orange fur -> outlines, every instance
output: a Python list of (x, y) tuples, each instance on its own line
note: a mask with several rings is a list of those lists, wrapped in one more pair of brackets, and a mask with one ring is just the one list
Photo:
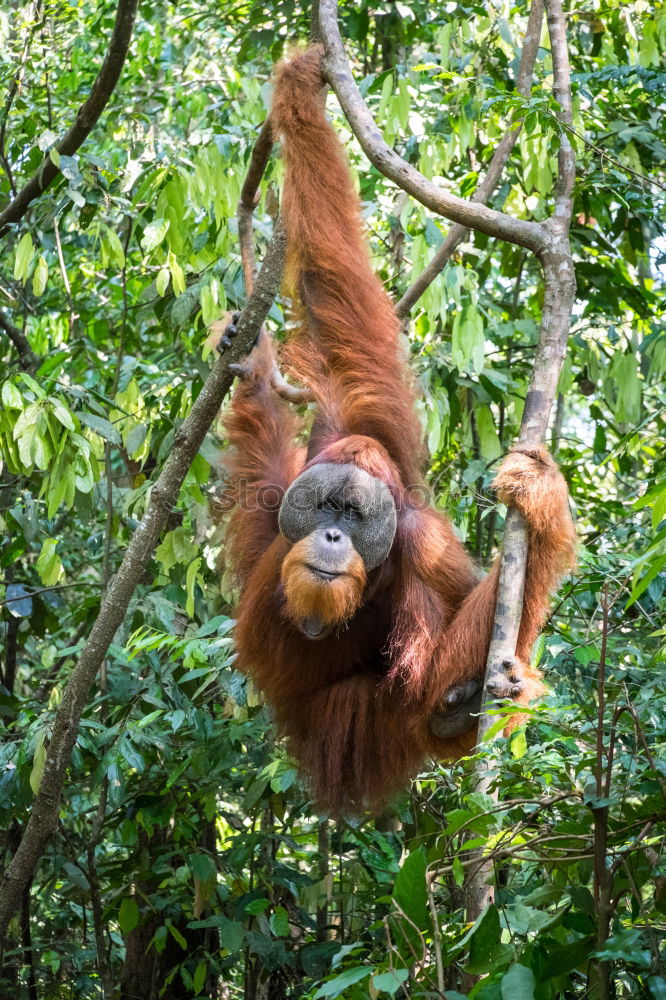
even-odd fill
[(363, 560), (355, 551), (345, 571), (333, 581), (324, 581), (316, 576), (307, 566), (312, 561), (310, 537), (306, 537), (292, 547), (282, 563), (281, 577), (289, 613), (294, 620), (316, 617), (326, 624), (339, 624), (351, 617), (360, 605), (367, 581)]
[[(399, 324), (389, 300), (371, 267), (359, 217), (359, 205), (340, 146), (321, 106), (320, 50), (315, 47), (277, 68), (272, 117), (276, 132), (282, 137), (287, 168), (282, 207), (288, 238), (289, 281), (300, 300), (301, 328), (286, 348), (290, 372), (307, 383), (318, 401), (307, 454), (294, 443), (300, 425), (270, 387), (271, 347), (263, 341), (250, 357), (250, 375), (237, 387), (227, 425), (232, 450), (230, 487), (240, 498), (243, 481), (259, 489), (271, 483), (285, 489), (309, 462), (352, 462), (388, 483), (396, 501), (399, 522), (392, 549), (386, 561), (363, 578), (356, 566), (344, 598), (303, 568), (306, 545), (293, 546), (277, 532), (277, 507), (251, 510), (241, 502), (231, 516), (229, 553), (243, 591), (235, 630), (239, 668), (250, 673), (271, 704), (276, 723), (310, 779), (316, 802), (334, 812), (379, 807), (433, 755), (457, 758), (475, 743), (475, 727), (458, 739), (436, 739), (427, 722), (449, 686), (483, 675), (497, 591), (498, 567), (482, 580), (443, 513), (413, 505), (404, 488), (422, 487), (422, 435), (414, 409), (414, 389), (398, 345)], [(495, 484), (501, 498), (518, 505), (527, 519), (530, 545), (517, 656), (528, 664), (530, 648), (547, 614), (549, 592), (573, 560), (575, 541), (564, 480), (546, 451), (512, 453), (502, 462)], [(315, 643), (301, 634), (294, 621), (305, 612), (343, 623), (325, 639)], [(527, 667), (527, 684), (521, 700), (539, 692), (539, 673)]]

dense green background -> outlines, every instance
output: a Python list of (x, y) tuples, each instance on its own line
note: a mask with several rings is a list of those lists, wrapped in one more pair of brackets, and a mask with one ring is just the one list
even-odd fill
[[(661, 4), (594, 0), (573, 5), (569, 23), (579, 169), (572, 235), (579, 289), (551, 444), (571, 486), (581, 541), (578, 574), (562, 584), (547, 631), (536, 652), (552, 689), (528, 728), (486, 746), (499, 782), (501, 810), (471, 790), (469, 760), (425, 774), (396, 804), (392, 819), (320, 825), (251, 685), (233, 671), (232, 594), (220, 566), (224, 540), (209, 511), (224, 440), (211, 433), (192, 466), (170, 524), (111, 649), (81, 726), (56, 833), (39, 867), (4, 958), (0, 996), (21, 998), (109, 997), (122, 980), (125, 997), (436, 997), (438, 976), (455, 992), (460, 968), (487, 975), (472, 994), (480, 1000), (587, 998), (597, 941), (591, 827), (607, 819), (614, 910), (602, 956), (612, 960), (615, 996), (666, 999), (666, 974), (658, 953), (666, 916), (666, 864), (660, 853), (666, 769), (658, 750), (665, 731), (663, 594), (666, 559), (664, 423), (663, 221), (666, 15)], [(0, 328), (0, 633), (3, 637), (0, 743), (0, 845), (6, 862), (20, 838), (39, 781), (53, 713), (108, 582), (144, 509), (150, 476), (159, 469), (208, 369), (201, 352), (206, 325), (243, 301), (235, 212), (250, 150), (266, 113), (271, 65), (287, 43), (307, 34), (308, 8), (295, 3), (155, 3), (143, 4), (122, 80), (95, 130), (77, 156), (62, 161), (62, 176), (0, 243), (0, 311), (26, 335), (41, 365), (31, 378)], [(386, 137), (410, 162), (457, 194), (469, 196), (514, 110), (526, 123), (492, 204), (537, 221), (550, 212), (557, 140), (549, 97), (550, 57), (544, 33), (529, 105), (515, 100), (513, 84), (527, 13), (525, 3), (343, 4), (342, 27), (358, 81)], [(431, 457), (430, 484), (474, 553), (487, 566), (501, 538), (503, 517), (488, 488), (496, 461), (516, 435), (536, 337), (542, 291), (536, 262), (524, 251), (477, 235), (469, 239), (413, 311), (408, 340)], [(30, 176), (86, 98), (109, 41), (114, 5), (78, 0), (23, 5), (11, 2), (0, 13), (0, 208)], [(376, 268), (398, 298), (441, 243), (447, 227), (369, 168), (332, 99), (328, 106), (357, 172)], [(500, 884), (498, 902), (471, 931), (461, 911), (465, 835), (493, 850)], [(596, 694), (604, 592), (609, 605), (604, 766), (609, 794), (595, 798)], [(260, 256), (277, 210), (282, 166), (275, 154), (262, 185), (255, 232)], [(21, 81), (10, 107), (5, 98), (17, 71)], [(19, 665), (11, 691), (8, 686), (13, 648)], [(32, 592), (9, 613), (4, 599)], [(283, 328), (280, 304), (270, 314), (276, 331)]]

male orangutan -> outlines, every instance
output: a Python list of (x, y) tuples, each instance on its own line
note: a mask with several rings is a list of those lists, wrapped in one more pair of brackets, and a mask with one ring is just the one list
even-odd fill
[[(231, 482), (238, 502), (230, 519), (228, 553), (242, 592), (236, 628), (237, 666), (251, 675), (271, 705), (277, 725), (310, 781), (316, 803), (335, 812), (380, 807), (432, 756), (454, 758), (472, 749), (476, 737), (469, 699), (479, 694), (491, 632), (498, 574), (497, 567), (482, 581), (446, 517), (423, 502), (423, 433), (414, 411), (414, 388), (398, 347), (399, 324), (391, 303), (371, 268), (359, 216), (359, 206), (339, 143), (325, 117), (321, 99), (320, 50), (315, 47), (283, 63), (277, 70), (271, 118), (275, 134), (282, 139), (286, 168), (282, 209), (288, 239), (287, 272), (289, 287), (300, 302), (300, 329), (286, 347), (286, 369), (310, 389), (317, 406), (307, 449), (296, 444), (300, 423), (271, 386), (274, 357), (269, 339), (264, 335), (242, 367), (226, 426), (231, 446)], [(542, 690), (538, 672), (529, 666), (530, 648), (544, 620), (549, 592), (573, 558), (574, 532), (568, 509), (566, 484), (545, 450), (513, 451), (502, 462), (493, 487), (503, 502), (516, 505), (528, 519), (530, 546), (518, 651), (493, 693), (525, 703)], [(435, 738), (428, 721), (434, 711), (451, 712), (448, 738)]]

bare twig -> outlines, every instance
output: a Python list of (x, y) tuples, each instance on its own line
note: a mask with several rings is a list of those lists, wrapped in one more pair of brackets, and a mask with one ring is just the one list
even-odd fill
[(517, 219), (476, 202), (467, 201), (442, 190), (408, 163), (385, 142), (352, 76), (339, 33), (337, 18), (337, 0), (321, 0), (319, 7), (319, 28), (325, 51), (324, 70), (327, 79), (338, 99), (351, 128), (368, 158), (378, 170), (432, 211), (462, 225), (531, 249), (535, 253), (540, 254), (548, 242), (541, 224)]
[(282, 224), (278, 222), (256, 285), (239, 319), (237, 337), (225, 356), (217, 360), (188, 416), (176, 433), (172, 450), (151, 492), (147, 509), (128, 546), (122, 563), (109, 586), (87, 642), (73, 670), (56, 715), (42, 779), (24, 835), (12, 861), (4, 873), (0, 887), (0, 935), (4, 935), (10, 920), (20, 905), (23, 893), (45, 848), (57, 825), (60, 801), (66, 771), (91, 684), (125, 615), (134, 591), (155, 548), (186, 474), (232, 382), (229, 363), (237, 362), (246, 354), (257, 335), (281, 282), (284, 260), (285, 236)]
[[(127, 54), (133, 30), (139, 0), (119, 0), (114, 27), (107, 54), (88, 98), (80, 108), (74, 123), (54, 148), (58, 155), (73, 156), (93, 129), (113, 92), (120, 76)], [(0, 238), (6, 233), (10, 225), (18, 223), (26, 213), (31, 203), (47, 189), (59, 173), (59, 168), (48, 153), (35, 174), (30, 178), (0, 215)]]
[[(399, 317), (404, 318), (416, 302), (441, 272), (470, 230), (466, 227), (457, 223), (451, 228), (444, 241), (429, 263), (396, 304), (396, 311)], [(543, 19), (543, 0), (533, 0), (529, 15), (516, 83), (516, 90), (522, 97), (528, 97), (531, 91), (533, 72), (538, 51)], [(472, 196), (471, 201), (485, 205), (498, 184), (502, 172), (519, 136), (522, 126), (518, 126), (503, 136), (494, 152), (485, 175)]]

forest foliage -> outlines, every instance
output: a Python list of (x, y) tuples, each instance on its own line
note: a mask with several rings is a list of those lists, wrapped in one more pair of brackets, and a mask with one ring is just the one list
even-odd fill
[[(547, 675), (548, 694), (511, 738), (501, 736), (503, 716), (482, 748), (498, 787), (499, 804), (474, 790), (473, 759), (432, 767), (378, 821), (360, 816), (335, 824), (317, 816), (255, 690), (233, 667), (233, 591), (224, 568), (224, 536), (215, 514), (225, 442), (218, 426), (206, 437), (89, 698), (68, 772), (58, 826), (8, 934), (0, 972), (0, 994), (17, 998), (206, 997), (463, 997), (460, 970), (482, 977), (469, 994), (479, 1000), (543, 1000), (599, 996), (598, 965), (608, 963), (615, 997), (666, 1000), (662, 934), (666, 925), (664, 600), (666, 557), (664, 244), (666, 10), (643, 0), (572, 4), (567, 23), (572, 73), (577, 176), (572, 237), (578, 293), (550, 442), (570, 486), (580, 540), (577, 572), (563, 582), (535, 656)], [(150, 488), (207, 376), (206, 327), (245, 301), (235, 213), (251, 150), (268, 107), (271, 67), (289, 43), (308, 36), (307, 4), (157, 2), (140, 8), (125, 68), (99, 123), (75, 155), (56, 157), (59, 177), (0, 241), (0, 850), (6, 863), (20, 841), (42, 774), (55, 711), (110, 581), (146, 507)], [(387, 141), (426, 175), (466, 198), (473, 194), (498, 138), (517, 120), (524, 124), (491, 205), (539, 221), (551, 211), (559, 136), (547, 34), (542, 35), (531, 96), (521, 98), (513, 87), (529, 7), (525, 3), (407, 0), (376, 5), (342, 3), (341, 28), (357, 81)], [(405, 342), (418, 383), (433, 494), (483, 567), (489, 566), (501, 542), (504, 513), (489, 490), (497, 461), (516, 436), (534, 353), (543, 292), (538, 265), (524, 249), (471, 234), (410, 313)], [(0, 212), (38, 169), (85, 101), (108, 46), (116, 8), (108, 2), (11, 3), (0, 14)], [(361, 193), (374, 265), (396, 301), (441, 245), (449, 226), (385, 180), (363, 157), (334, 99), (327, 106), (345, 146)], [(496, 901), (473, 926), (465, 921), (460, 892), (474, 846), (492, 856), (499, 885)], [(282, 164), (276, 150), (262, 184), (254, 231), (260, 260), (278, 211)], [(285, 332), (284, 302), (277, 300), (268, 320), (279, 339)]]

